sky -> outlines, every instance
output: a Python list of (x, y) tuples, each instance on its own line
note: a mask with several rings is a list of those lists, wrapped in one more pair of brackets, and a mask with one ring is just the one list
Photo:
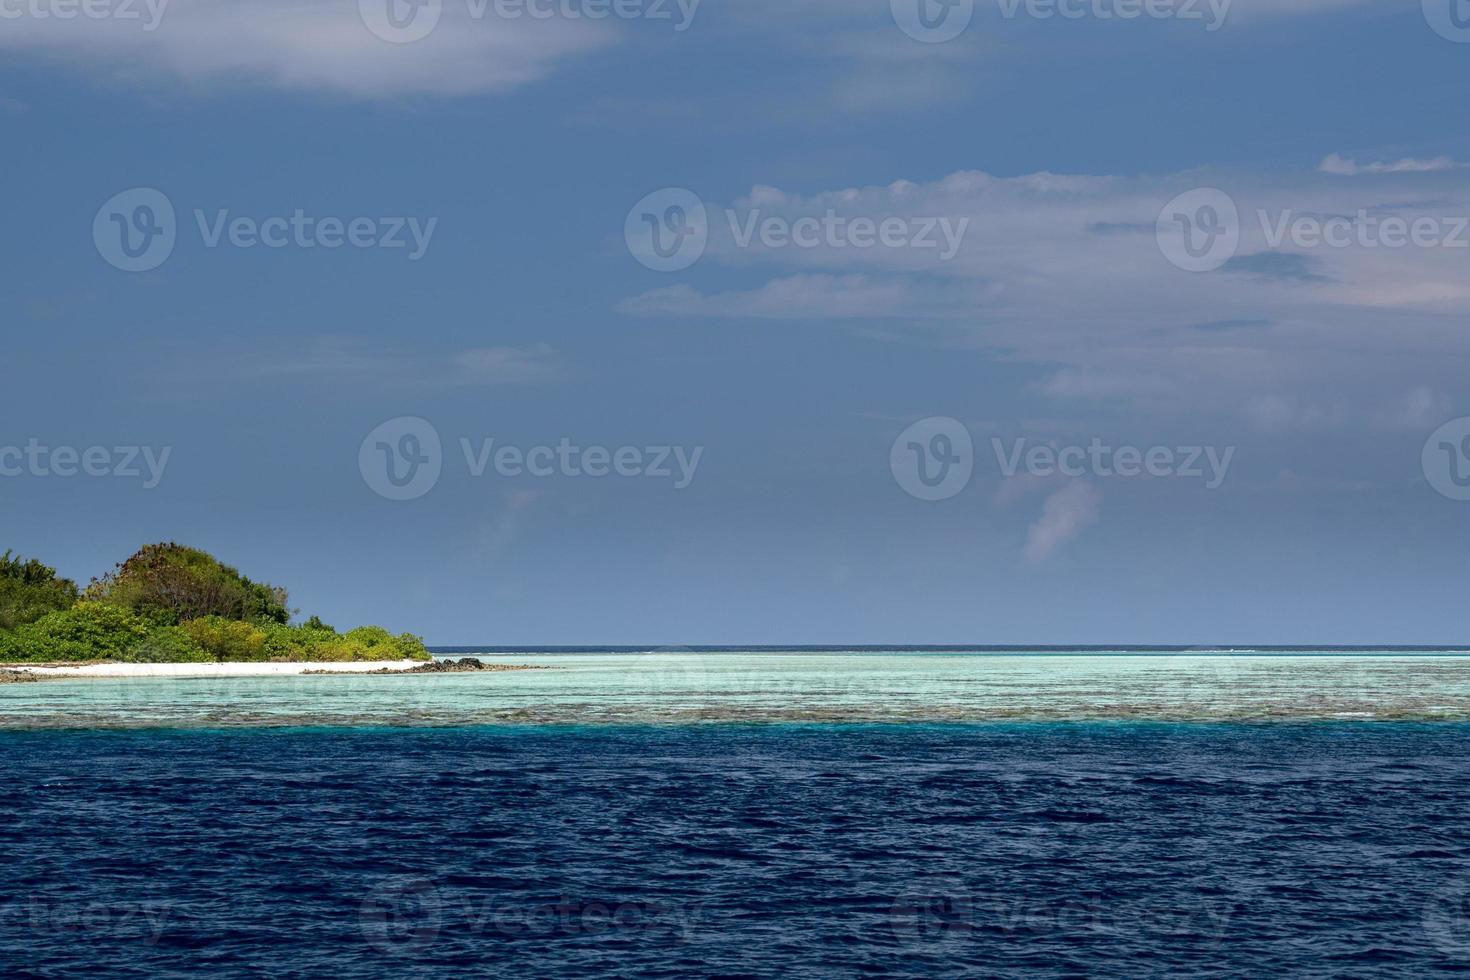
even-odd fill
[(1463, 564), (1470, 538), (1470, 157), (1470, 3), (1408, 0), (701, 0), (0, 0), (0, 118), (8, 186), (0, 298), (8, 339), (0, 401), (0, 542), (85, 583), (150, 540), (180, 540), (290, 590), (293, 606), (341, 627), (372, 621), (443, 644), (1465, 643)]

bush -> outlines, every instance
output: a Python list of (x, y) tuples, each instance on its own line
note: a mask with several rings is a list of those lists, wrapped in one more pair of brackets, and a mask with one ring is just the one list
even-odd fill
[(431, 659), (418, 638), (407, 634), (397, 638), (378, 627), (362, 627), (342, 636), (329, 628), (317, 628), (309, 624), (295, 627), (264, 623), (261, 628), (266, 635), (267, 658), (276, 661), (342, 661), (367, 660)]
[(0, 558), (0, 662), (117, 660), (156, 663), (431, 659), (420, 638), (407, 633), (396, 636), (379, 627), (360, 627), (341, 635), (314, 615), (302, 626), (290, 626), (286, 591), (249, 580), (204, 552), (172, 543), (146, 546), (102, 579), (93, 581), (80, 601), (73, 582), (57, 578), (53, 569), (35, 560), (22, 561), (7, 551)]
[(129, 653), (148, 636), (148, 625), (127, 610), (102, 603), (82, 601), (68, 609), (51, 613), (10, 633), (7, 639), (5, 659), (27, 661), (76, 661), (106, 659), (126, 659)]
[(148, 635), (128, 652), (127, 661), (139, 663), (181, 663), (216, 662), (217, 658), (206, 650), (181, 627), (153, 627)]
[(103, 578), (92, 583), (87, 590), (87, 598), (120, 605), (153, 622), (173, 625), (211, 616), (234, 620), (286, 623), (290, 617), (286, 590), (250, 580), (203, 551), (170, 543), (147, 545)]
[(317, 628), (310, 625), (296, 627), (278, 624), (266, 624), (262, 626), (266, 636), (267, 659), (278, 661), (291, 661), (316, 659), (311, 652), (336, 640), (337, 635), (334, 630)]
[(226, 619), (216, 616), (188, 620), (180, 626), (183, 632), (209, 654), (219, 661), (250, 662), (269, 660), (266, 647), (267, 633), (260, 627), (247, 622)]
[(73, 581), (57, 577), (55, 569), (33, 559), (24, 562), (7, 550), (0, 558), (0, 630), (12, 630), (19, 626), (39, 620), (47, 614), (71, 608), (78, 600), (78, 589)]

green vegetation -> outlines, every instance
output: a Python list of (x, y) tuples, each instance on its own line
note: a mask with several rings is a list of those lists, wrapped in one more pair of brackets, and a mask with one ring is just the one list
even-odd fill
[(171, 543), (147, 545), (100, 580), (94, 580), (86, 591), (86, 598), (124, 607), (152, 622), (173, 625), (208, 616), (244, 621), (270, 621), (284, 624), (290, 619), (287, 591), (262, 583), (255, 583), (203, 551)]
[(326, 661), (431, 659), (421, 640), (412, 634), (394, 635), (379, 627), (365, 626), (341, 634), (313, 615), (304, 625), (292, 625), (286, 590), (250, 580), (203, 551), (166, 543), (147, 546), (79, 594), (76, 586), (39, 561), (0, 556), (0, 662), (71, 662), (108, 660), (124, 662)]
[(0, 630), (12, 630), (19, 626), (36, 621), (49, 613), (70, 608), (78, 600), (78, 589), (72, 581), (57, 577), (54, 569), (36, 560), (22, 561), (7, 550), (0, 558)]

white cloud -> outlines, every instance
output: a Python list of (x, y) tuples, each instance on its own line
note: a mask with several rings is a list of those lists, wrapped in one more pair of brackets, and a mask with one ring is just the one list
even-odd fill
[(510, 21), (490, 15), (472, 19), (467, 4), (445, 3), (441, 20), (429, 36), (411, 43), (391, 44), (370, 32), (360, 17), (356, 0), (169, 0), (154, 30), (143, 30), (145, 20), (24, 18), (3, 21), (0, 50), (35, 54), (135, 83), (248, 84), (366, 98), (389, 98), (420, 95), (459, 95), (504, 91), (545, 76), (559, 60), (611, 43), (615, 35), (603, 24), (565, 19)]
[(492, 347), (467, 350), (454, 355), (453, 361), (456, 370), (451, 379), (465, 384), (516, 384), (540, 381), (552, 376), (556, 369), (556, 352), (548, 345), (543, 343), (527, 347)]
[(1393, 162), (1374, 162), (1361, 165), (1354, 160), (1334, 153), (1324, 158), (1318, 169), (1323, 173), (1341, 176), (1352, 176), (1365, 174), (1418, 173), (1428, 173), (1455, 169), (1464, 166), (1446, 155), (1430, 159), (1403, 158)]
[(1374, 422), (1382, 429), (1408, 431), (1426, 431), (1434, 428), (1453, 415), (1453, 404), (1449, 396), (1427, 385), (1418, 385), (1407, 391), (1375, 413)]
[[(1463, 274), (1468, 248), (1364, 245), (1354, 240), (1342, 248), (1271, 241), (1272, 227), (1285, 218), (1401, 218), (1410, 226), (1423, 216), (1448, 235), (1470, 211), (1470, 180), (1456, 172), (1389, 171), (1366, 183), (1326, 174), (1263, 176), (1207, 172), (1129, 177), (1040, 173), (1010, 177), (965, 170), (926, 184), (907, 180), (806, 193), (761, 184), (726, 206), (708, 200), (710, 237), (703, 259), (669, 286), (625, 300), (619, 309), (644, 315), (829, 319), (882, 318), (885, 339), (984, 349), (996, 357), (1045, 366), (1032, 390), (1056, 399), (1138, 404), (1177, 418), (1183, 412), (1232, 416), (1271, 431), (1295, 431), (1369, 422), (1367, 409), (1338, 405), (1342, 391), (1360, 391), (1368, 404), (1385, 404), (1419, 384), (1450, 392), (1466, 387), (1453, 368), (1470, 354), (1470, 283)], [(737, 229), (753, 209), (791, 221), (800, 216), (969, 220), (963, 242), (949, 262), (935, 250), (906, 247), (769, 247), (757, 236), (741, 248), (725, 211), (733, 209)], [(1237, 263), (1215, 272), (1193, 274), (1172, 266), (1159, 247), (1154, 227), (1164, 205), (1180, 193), (1202, 186), (1222, 187), (1233, 199), (1241, 220)], [(743, 276), (766, 274), (762, 283), (721, 291), (704, 284), (734, 270)], [(1251, 324), (1251, 329), (1202, 329), (1210, 324)]]
[(943, 315), (947, 313), (933, 294), (898, 278), (878, 279), (865, 275), (802, 274), (769, 281), (755, 289), (706, 294), (685, 284), (651, 290), (617, 304), (620, 312), (637, 315), (678, 315), (788, 319), (815, 318), (831, 319), (922, 316), (926, 306)]
[(1026, 560), (1033, 564), (1043, 562), (1084, 529), (1097, 521), (1100, 511), (1103, 492), (1089, 483), (1079, 481), (1071, 483), (1047, 497), (1043, 504), (1041, 516), (1028, 530), (1025, 552)]
[[(274, 347), (268, 352), (234, 352), (227, 358), (245, 378), (309, 377), (317, 381), (336, 378), (413, 386), (432, 385), (505, 385), (535, 383), (554, 379), (560, 366), (557, 352), (545, 343), (519, 347), (506, 346), (468, 349), (447, 355), (414, 352), (343, 337), (321, 337), (306, 341), (291, 351)], [(204, 356), (215, 362), (221, 356), (213, 351)]]
[(1308, 433), (1339, 429), (1348, 423), (1351, 413), (1347, 400), (1340, 398), (1325, 402), (1309, 402), (1298, 396), (1277, 394), (1265, 394), (1251, 397), (1246, 403), (1247, 416), (1256, 427), (1263, 431), (1273, 433)]

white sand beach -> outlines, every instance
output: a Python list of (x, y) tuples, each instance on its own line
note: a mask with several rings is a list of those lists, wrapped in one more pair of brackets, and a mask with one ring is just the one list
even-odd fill
[(309, 671), (320, 672), (360, 673), (386, 669), (403, 670), (422, 665), (426, 660), (395, 660), (389, 661), (313, 662), (165, 663), (104, 663), (76, 666), (52, 666), (12, 665), (3, 669), (55, 677), (218, 677), (296, 675)]

